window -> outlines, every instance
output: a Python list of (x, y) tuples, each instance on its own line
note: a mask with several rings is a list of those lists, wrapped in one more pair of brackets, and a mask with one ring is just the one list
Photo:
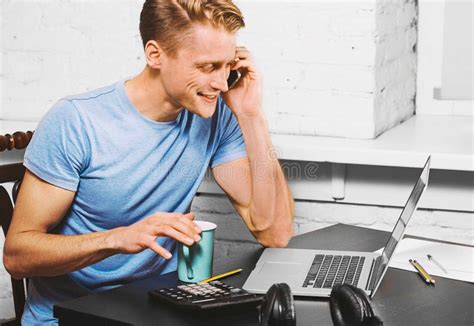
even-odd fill
[(468, 0), (462, 1), (446, 1), (444, 9), (444, 24), (443, 47), (442, 72), (441, 87), (435, 88), (434, 95), (436, 99), (443, 100), (473, 100), (473, 61), (472, 57), (473, 53), (472, 49), (473, 45), (473, 26), (472, 22), (473, 14), (473, 2)]

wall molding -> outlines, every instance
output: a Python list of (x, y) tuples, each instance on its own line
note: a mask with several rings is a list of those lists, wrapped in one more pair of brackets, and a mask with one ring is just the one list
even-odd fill
[[(308, 201), (316, 201), (337, 203), (397, 207), (403, 207), (422, 169), (420, 168), (392, 167), (380, 166), (347, 164), (345, 168), (344, 199), (334, 199), (333, 163), (324, 162), (311, 162), (282, 160), (281, 163), (295, 200)], [(474, 173), (467, 171), (456, 171), (431, 169), (428, 187), (420, 201), (419, 208), (424, 209), (466, 212), (474, 212), (474, 190), (472, 186), (474, 182)], [(208, 172), (209, 177), (204, 180), (198, 192), (204, 194), (224, 194)]]

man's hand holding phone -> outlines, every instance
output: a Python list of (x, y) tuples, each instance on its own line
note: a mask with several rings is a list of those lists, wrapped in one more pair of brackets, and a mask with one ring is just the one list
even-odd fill
[(237, 83), (241, 76), (241, 74), (239, 70), (231, 70), (229, 74), (229, 76), (227, 80), (227, 85), (229, 90), (234, 87)]
[[(257, 70), (251, 56), (250, 52), (244, 47), (237, 47), (236, 52), (236, 58), (235, 62), (231, 68), (231, 72), (228, 81), (228, 85), (231, 84), (228, 92), (223, 93), (223, 99), (237, 117), (248, 117), (250, 118), (256, 116), (261, 113), (262, 91), (261, 75)], [(236, 78), (236, 74), (241, 74), (240, 78)]]

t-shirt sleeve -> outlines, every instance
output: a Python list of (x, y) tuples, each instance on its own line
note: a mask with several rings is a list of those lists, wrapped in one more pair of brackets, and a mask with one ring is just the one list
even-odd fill
[(25, 167), (38, 177), (53, 185), (72, 191), (76, 191), (79, 183), (81, 173), (87, 164), (88, 143), (86, 139), (84, 130), (82, 130), (81, 122), (79, 114), (73, 103), (68, 100), (61, 100), (53, 106), (50, 110), (43, 118), (36, 129), (31, 141), (26, 150), (23, 163)]
[(233, 161), (247, 156), (245, 144), (241, 130), (236, 118), (228, 107), (227, 107), (222, 100), (221, 117), (218, 122), (219, 124), (218, 129), (222, 135), (216, 150), (211, 161), (211, 169), (219, 165)]

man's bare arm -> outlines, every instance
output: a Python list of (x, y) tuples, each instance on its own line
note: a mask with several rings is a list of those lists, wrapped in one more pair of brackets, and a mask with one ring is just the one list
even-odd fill
[[(284, 175), (278, 161), (271, 151), (271, 143), (260, 142), (247, 144), (248, 157), (217, 166), (213, 170), (213, 174), (218, 184), (226, 193), (236, 209), (258, 241), (264, 246), (273, 247), (285, 247), (293, 234), (293, 224), (294, 202)], [(260, 136), (269, 138), (269, 134)]]
[(59, 235), (47, 233), (61, 221), (74, 200), (75, 193), (52, 185), (40, 179), (27, 170), (18, 196), (13, 218), (6, 240), (4, 250), (4, 264), (9, 273), (16, 278), (36, 276), (56, 276), (77, 270), (118, 253), (137, 253), (145, 249), (149, 248), (169, 260), (171, 254), (155, 242), (157, 236), (167, 236), (189, 245), (199, 240), (199, 228), (192, 222), (193, 214), (162, 213), (158, 212), (132, 225), (111, 230), (80, 235)]
[(250, 52), (244, 47), (236, 47), (236, 62), (231, 68), (235, 70), (239, 69), (243, 74), (236, 86), (223, 94), (224, 100), (236, 117), (243, 135), (247, 151), (248, 159), (235, 161), (215, 167), (213, 172), (216, 180), (227, 194), (242, 217), (259, 242), (267, 246), (286, 246), (293, 233), (293, 216), (294, 202), (283, 173), (272, 145), (266, 120), (262, 111), (262, 88), (261, 77), (254, 64)]

